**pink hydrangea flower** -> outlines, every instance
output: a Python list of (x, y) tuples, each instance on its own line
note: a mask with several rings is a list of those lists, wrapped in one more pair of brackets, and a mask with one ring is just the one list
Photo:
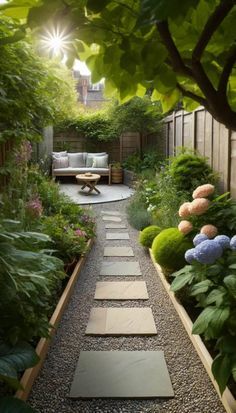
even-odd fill
[(183, 234), (187, 234), (192, 231), (193, 227), (191, 223), (192, 222), (190, 222), (186, 220), (182, 220), (179, 224), (178, 227), (179, 231), (183, 233)]
[(200, 233), (203, 234), (207, 235), (208, 238), (211, 239), (215, 237), (217, 235), (218, 231), (218, 230), (214, 225), (208, 224), (209, 225), (205, 225), (201, 228)]
[(214, 193), (215, 189), (215, 187), (213, 185), (209, 184), (203, 184), (205, 185), (198, 186), (194, 191), (192, 195), (193, 199), (200, 198), (205, 198)]
[(190, 211), (189, 209), (191, 205), (191, 203), (190, 202), (186, 202), (182, 204), (179, 209), (179, 216), (182, 218), (188, 217), (190, 215)]
[(204, 214), (207, 210), (210, 204), (210, 202), (208, 199), (202, 198), (197, 198), (192, 201), (190, 206), (189, 209), (191, 214), (194, 215), (200, 215)]

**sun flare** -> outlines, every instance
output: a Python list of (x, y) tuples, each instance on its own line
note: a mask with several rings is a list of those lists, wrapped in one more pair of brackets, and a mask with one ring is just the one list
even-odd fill
[(54, 56), (63, 55), (68, 51), (70, 47), (71, 41), (70, 35), (67, 33), (66, 29), (62, 30), (58, 27), (55, 27), (50, 30), (46, 28), (44, 36), (42, 34), (41, 40), (42, 48), (47, 50), (48, 53)]

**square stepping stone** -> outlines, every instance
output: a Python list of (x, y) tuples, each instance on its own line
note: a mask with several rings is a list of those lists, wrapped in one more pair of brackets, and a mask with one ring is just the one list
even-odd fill
[(101, 214), (112, 216), (120, 216), (121, 214), (120, 212), (116, 211), (107, 211), (109, 210), (105, 211), (103, 210), (102, 209)]
[(174, 394), (163, 351), (81, 351), (75, 372), (70, 392), (69, 397), (89, 399), (94, 398), (122, 398), (131, 399), (165, 397), (173, 397)]
[(134, 308), (116, 308), (113, 307), (109, 308), (92, 308), (90, 315), (89, 321), (86, 330), (86, 335), (148, 335), (156, 335), (157, 332), (151, 308), (142, 308), (138, 307)]
[(128, 233), (124, 232), (125, 233), (106, 233), (106, 239), (109, 240), (123, 240), (128, 239), (130, 238)]
[(104, 256), (107, 257), (125, 257), (134, 256), (134, 253), (132, 248), (130, 247), (105, 247), (104, 250)]
[(100, 273), (101, 276), (142, 276), (141, 272), (139, 262), (136, 261), (132, 262), (127, 261), (117, 262), (103, 261)]
[(97, 282), (96, 287), (94, 299), (99, 300), (134, 300), (132, 299), (139, 300), (141, 299), (145, 300), (149, 298), (145, 281), (132, 281), (108, 282)]
[(108, 229), (125, 229), (128, 227), (124, 224), (109, 223), (105, 225), (105, 228)]
[(117, 222), (121, 222), (121, 218), (116, 216), (103, 216), (103, 221), (110, 221)]

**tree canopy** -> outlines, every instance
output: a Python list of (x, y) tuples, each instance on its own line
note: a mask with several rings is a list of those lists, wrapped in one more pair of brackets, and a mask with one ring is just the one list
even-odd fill
[(152, 90), (152, 100), (161, 100), (164, 113), (169, 110), (181, 99), (186, 110), (191, 110), (201, 104), (212, 114), (215, 119), (236, 131), (236, 22), (236, 0), (72, 0), (12, 0), (0, 9), (3, 14), (21, 19), (21, 24), (12, 36), (7, 35), (0, 42), (14, 41), (23, 35), (28, 26), (39, 36), (44, 29), (41, 25), (56, 25), (66, 30), (71, 37), (71, 45), (67, 51), (69, 63), (76, 56), (85, 61), (92, 72), (92, 81), (97, 82), (104, 76), (106, 80), (105, 91), (111, 96), (116, 90), (122, 102), (134, 96), (144, 96), (147, 89)]

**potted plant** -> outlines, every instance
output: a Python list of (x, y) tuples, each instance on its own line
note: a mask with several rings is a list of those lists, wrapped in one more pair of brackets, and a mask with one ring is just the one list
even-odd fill
[(112, 183), (122, 183), (123, 179), (123, 169), (120, 163), (121, 162), (115, 162), (113, 163), (112, 163), (111, 167)]

